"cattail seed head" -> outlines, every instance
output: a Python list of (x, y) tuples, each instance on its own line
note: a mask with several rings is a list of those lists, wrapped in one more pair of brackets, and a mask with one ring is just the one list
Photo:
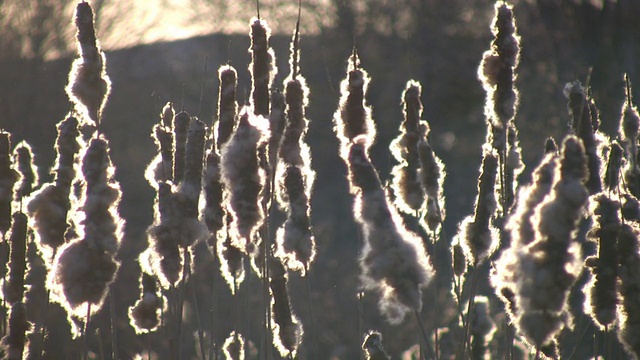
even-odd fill
[(222, 181), (227, 192), (226, 198), (227, 210), (231, 212), (234, 220), (231, 225), (232, 237), (237, 248), (247, 251), (247, 246), (253, 238), (254, 233), (262, 220), (264, 216), (260, 202), (260, 194), (264, 186), (265, 179), (264, 172), (259, 166), (257, 153), (258, 149), (266, 139), (268, 135), (268, 123), (266, 119), (251, 114), (245, 109), (231, 138), (222, 150), (222, 164), (221, 169)]
[(11, 145), (10, 134), (0, 130), (0, 233), (5, 234), (11, 228), (11, 204), (13, 199), (14, 193), (13, 189), (15, 184), (19, 178), (19, 174), (13, 167), (11, 153)]
[(618, 275), (619, 279), (618, 294), (621, 304), (618, 308), (617, 319), (619, 325), (618, 338), (630, 355), (636, 359), (640, 359), (640, 257), (638, 239), (640, 235), (637, 229), (627, 224), (623, 224), (620, 229), (619, 235), (617, 239), (618, 251)]
[(365, 97), (370, 79), (368, 74), (364, 70), (359, 67), (359, 60), (354, 49), (354, 54), (350, 57), (347, 72), (347, 77), (341, 82), (341, 96), (339, 109), (334, 116), (335, 131), (341, 145), (341, 149), (340, 154), (343, 159), (347, 159), (351, 143), (360, 135), (365, 136), (359, 141), (364, 141), (367, 150), (372, 145), (375, 140), (376, 129), (371, 114), (371, 109), (365, 104)]
[(382, 345), (382, 337), (380, 333), (376, 331), (369, 331), (366, 335), (364, 341), (362, 345), (362, 349), (364, 350), (365, 354), (367, 360), (389, 360), (391, 359), (384, 349)]
[(491, 254), (497, 245), (497, 230), (493, 225), (493, 218), (497, 208), (495, 192), (495, 186), (498, 167), (498, 158), (494, 151), (485, 148), (485, 153), (483, 159), (481, 172), (478, 182), (478, 196), (476, 202), (474, 214), (464, 219), (460, 225), (460, 232), (457, 236), (468, 258), (473, 259), (473, 263), (477, 264)]
[(237, 74), (235, 69), (228, 65), (220, 67), (218, 73), (220, 84), (219, 91), (218, 114), (217, 141), (217, 145), (220, 150), (226, 142), (227, 142), (234, 130), (237, 111), (236, 95), (237, 89)]
[(224, 219), (225, 211), (222, 206), (223, 194), (223, 189), (221, 181), (220, 168), (220, 164), (221, 160), (214, 143), (212, 143), (212, 148), (208, 150), (206, 157), (206, 166), (204, 178), (205, 206), (203, 213), (204, 222), (210, 232), (215, 236), (216, 232), (222, 229), (224, 225)]
[(302, 140), (303, 135), (306, 133), (308, 120), (305, 117), (305, 109), (307, 105), (308, 88), (303, 77), (299, 76), (295, 80), (291, 79), (286, 83), (285, 95), (286, 107), (286, 124), (278, 152), (280, 159), (283, 163), (300, 166), (304, 166), (310, 164), (310, 155), (308, 147)]
[(606, 189), (611, 192), (617, 190), (619, 185), (620, 173), (623, 161), (623, 149), (616, 143), (612, 143), (609, 147), (609, 156), (604, 176), (604, 184)]
[(588, 192), (585, 185), (588, 176), (587, 159), (582, 142), (574, 136), (569, 136), (564, 140), (560, 161), (552, 191), (535, 210), (533, 222), (536, 230), (534, 241), (519, 251), (518, 271), (515, 271), (516, 304), (519, 312), (516, 324), (522, 334), (538, 348), (550, 341), (565, 324), (571, 321), (566, 302), (570, 288), (575, 281), (581, 268), (579, 263), (580, 253), (579, 246), (575, 241), (577, 234), (577, 226), (588, 199)]
[(273, 329), (273, 337), (274, 345), (282, 357), (286, 357), (290, 355), (294, 358), (303, 336), (303, 328), (296, 316), (292, 313), (289, 296), (288, 296), (286, 271), (282, 263), (276, 257), (271, 264), (271, 272), (270, 287), (272, 295), (271, 302)]
[(470, 346), (471, 346), (472, 359), (485, 359), (487, 354), (488, 348), (491, 341), (496, 330), (495, 324), (493, 320), (490, 316), (489, 299), (484, 296), (476, 296), (474, 299), (474, 305), (472, 314), (470, 316), (470, 334), (472, 338)]
[(233, 244), (229, 237), (225, 237), (220, 239), (217, 246), (218, 254), (220, 261), (220, 270), (223, 277), (226, 281), (233, 296), (236, 294), (237, 289), (243, 281), (245, 276), (244, 265), (244, 259), (243, 252)]
[(592, 122), (592, 108), (584, 88), (579, 81), (566, 84), (563, 92), (569, 101), (568, 104), (569, 111), (572, 117), (571, 126), (575, 134), (582, 140), (588, 159), (588, 177), (587, 187), (591, 195), (595, 194), (602, 191), (602, 183), (600, 177), (601, 162), (598, 148), (600, 143)]
[(8, 281), (4, 283), (3, 289), (4, 291), (4, 298), (9, 304), (13, 304), (22, 301), (25, 289), (25, 280), (24, 278), (27, 266), (26, 261), (27, 218), (24, 213), (18, 212), (13, 215), (13, 221), (10, 238), (10, 252), (9, 275)]
[(271, 31), (266, 21), (256, 18), (251, 18), (251, 44), (250, 53), (252, 57), (252, 61), (250, 67), (252, 78), (252, 102), (254, 114), (267, 117), (269, 114), (269, 93), (270, 85), (273, 79), (274, 69), (273, 61), (275, 57), (272, 50), (269, 45), (269, 40)]
[(160, 323), (160, 315), (165, 303), (164, 299), (158, 292), (156, 279), (152, 276), (143, 272), (141, 275), (141, 298), (137, 301), (135, 305), (129, 308), (129, 316), (131, 320), (131, 323), (137, 334), (155, 331)]
[(28, 341), (27, 336), (32, 327), (31, 323), (28, 322), (27, 317), (27, 310), (25, 304), (21, 302), (16, 302), (11, 306), (11, 310), (9, 316), (9, 323), (8, 332), (2, 339), (1, 343), (5, 353), (5, 359), (10, 360), (19, 360), (24, 359), (28, 356), (25, 350), (28, 348)]
[(184, 179), (185, 173), (185, 166), (186, 146), (190, 121), (190, 117), (188, 113), (183, 110), (174, 117), (173, 129), (174, 149), (173, 180), (175, 184), (179, 184)]
[(409, 81), (406, 86), (403, 97), (405, 118), (401, 126), (401, 133), (392, 143), (390, 147), (395, 158), (400, 164), (394, 167), (392, 171), (392, 187), (396, 195), (395, 203), (399, 210), (408, 214), (414, 214), (423, 207), (425, 198), (419, 176), (419, 168), (420, 164), (419, 155), (418, 144), (421, 139), (420, 128), (420, 118), (422, 109), (422, 105), (420, 99), (421, 88), (420, 84), (414, 81)]
[(418, 177), (424, 194), (426, 194), (426, 211), (421, 223), (422, 227), (434, 234), (438, 232), (445, 218), (445, 207), (444, 209), (445, 200), (443, 192), (443, 185), (446, 174), (444, 165), (440, 159), (436, 156), (432, 148), (426, 140), (426, 131), (423, 131), (421, 139), (417, 145), (417, 149), (420, 166), (418, 170)]
[(98, 122), (109, 92), (111, 83), (105, 69), (105, 57), (99, 46), (96, 38), (93, 17), (93, 12), (88, 2), (79, 2), (76, 8), (75, 21), (77, 29), (77, 40), (79, 53), (80, 57), (73, 62), (69, 77), (69, 83), (66, 89), (68, 96), (75, 104), (78, 109), (82, 109), (93, 122)]
[(587, 258), (585, 265), (591, 269), (592, 280), (584, 289), (586, 295), (585, 312), (603, 329), (615, 321), (617, 302), (616, 282), (617, 274), (617, 260), (616, 241), (621, 224), (618, 214), (620, 206), (619, 202), (602, 193), (594, 196), (592, 204), (594, 204), (592, 211), (594, 222), (594, 226), (588, 235), (598, 244), (598, 256)]
[(453, 245), (452, 258), (453, 270), (455, 276), (460, 277), (466, 273), (467, 268), (468, 264), (464, 251), (461, 245), (457, 243)]
[(15, 190), (15, 195), (16, 199), (22, 200), (30, 195), (37, 186), (38, 180), (37, 170), (36, 169), (33, 160), (33, 156), (31, 148), (27, 143), (23, 141), (17, 145), (14, 151), (14, 155), (17, 166), (17, 170), (20, 174), (20, 181)]
[(378, 307), (390, 322), (399, 324), (409, 310), (419, 311), (422, 305), (421, 298), (421, 290), (431, 279), (432, 271), (421, 240), (418, 236), (408, 231), (403, 225), (398, 213), (390, 206), (377, 174), (366, 153), (366, 139), (358, 137), (349, 152), (348, 162), (352, 191), (357, 195), (354, 207), (354, 215), (362, 227), (365, 243), (360, 262), (362, 271), (361, 280), (364, 288), (380, 292), (382, 296)]

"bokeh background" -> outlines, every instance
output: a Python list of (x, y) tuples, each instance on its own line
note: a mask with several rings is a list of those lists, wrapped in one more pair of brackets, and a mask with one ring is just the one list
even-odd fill
[[(340, 82), (345, 76), (348, 57), (356, 45), (362, 67), (372, 76), (367, 99), (378, 127), (378, 137), (371, 156), (384, 182), (394, 164), (388, 148), (402, 119), (401, 93), (409, 78), (423, 83), (424, 118), (431, 123), (431, 144), (446, 166), (445, 190), (447, 214), (444, 237), (451, 238), (459, 221), (472, 211), (485, 133), (484, 92), (477, 76), (478, 65), (492, 38), (490, 26), (494, 2), (487, 0), (303, 0), (301, 26), (301, 72), (311, 89), (307, 116), (311, 123), (307, 138), (311, 146), (317, 178), (312, 201), (312, 219), (318, 246), (318, 257), (310, 275), (319, 359), (357, 359), (361, 342), (356, 295), (358, 284), (358, 233), (351, 214), (351, 197), (347, 191), (346, 168), (338, 156), (338, 144), (332, 131), (332, 119), (338, 103)], [(144, 178), (144, 170), (156, 152), (150, 133), (163, 105), (168, 101), (209, 123), (215, 120), (219, 66), (230, 62), (239, 72), (238, 102), (245, 103), (250, 92), (248, 23), (256, 13), (255, 1), (193, 0), (112, 1), (100, 0), (90, 2), (96, 13), (97, 34), (106, 53), (108, 73), (114, 85), (100, 126), (110, 141), (112, 158), (124, 194), (119, 210), (126, 223), (126, 233), (119, 255), (122, 264), (115, 288), (122, 359), (131, 358), (145, 347), (148, 340), (135, 337), (126, 317), (127, 308), (137, 300), (139, 267), (134, 260), (146, 246), (146, 230), (152, 220), (153, 191)], [(559, 141), (568, 130), (569, 115), (562, 91), (566, 82), (577, 80), (588, 83), (601, 115), (601, 131), (615, 137), (624, 96), (623, 74), (627, 72), (633, 84), (640, 84), (640, 0), (514, 0), (514, 9), (522, 48), (517, 81), (520, 97), (516, 122), (527, 168), (521, 178), (524, 183), (542, 155), (544, 140), (550, 136)], [(73, 2), (48, 0), (0, 1), (0, 127), (12, 132), (14, 143), (25, 139), (32, 145), (42, 181), (50, 180), (49, 170), (54, 160), (55, 125), (71, 108), (64, 91), (71, 62), (75, 56)], [(297, 0), (260, 2), (260, 14), (272, 28), (271, 44), (277, 57), (276, 87), (288, 75), (289, 44), (297, 16)], [(382, 330), (388, 352), (396, 358), (417, 342), (416, 325), (409, 321), (398, 327), (387, 326), (377, 313), (374, 296), (364, 296), (364, 327)], [(205, 248), (201, 251), (193, 281), (198, 283), (200, 314), (209, 314), (211, 279), (218, 277)], [(228, 316), (234, 302), (221, 286), (214, 327), (218, 337), (225, 337), (235, 324)], [(47, 346), (63, 360), (68, 341), (61, 311), (52, 310), (49, 315), (62, 330), (51, 330)], [(261, 296), (246, 290), (242, 315), (244, 331), (255, 343), (259, 341), (258, 313), (252, 313), (250, 304)], [(291, 275), (293, 308), (307, 325), (310, 311), (303, 280)], [(447, 300), (425, 295), (425, 311), (436, 311)], [(107, 341), (107, 315), (102, 314), (94, 321)], [(306, 339), (299, 358), (309, 358), (310, 342)], [(148, 341), (162, 345), (162, 333)], [(209, 316), (202, 317), (203, 327), (210, 328)], [(186, 349), (195, 348), (190, 339)]]

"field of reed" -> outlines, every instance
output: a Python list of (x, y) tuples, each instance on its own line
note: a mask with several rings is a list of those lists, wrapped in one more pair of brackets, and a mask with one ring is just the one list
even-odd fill
[[(480, 131), (457, 134), (461, 140), (476, 136), (480, 156), (467, 159), (477, 180), (472, 189), (455, 189), (458, 164), (447, 155), (456, 139), (444, 118), (436, 125), (423, 118), (430, 105), (422, 100), (438, 87), (407, 76), (404, 87), (388, 101), (403, 120), (393, 124), (377, 119), (369, 101), (369, 88), (375, 77), (367, 72), (367, 45), (355, 39), (340, 68), (306, 69), (304, 58), (320, 56), (306, 46), (299, 19), (284, 52), (273, 50), (269, 25), (258, 10), (249, 23), (248, 66), (242, 69), (229, 59), (211, 67), (207, 57), (199, 83), (173, 88), (169, 97), (154, 94), (145, 101), (155, 117), (145, 120), (145, 133), (124, 129), (128, 142), (150, 142), (154, 154), (143, 167), (130, 165), (143, 156), (134, 152), (112, 157), (124, 143), (109, 124), (109, 98), (125, 87), (110, 79), (110, 62), (97, 40), (93, 10), (88, 2), (79, 2), (73, 15), (78, 53), (69, 70), (65, 90), (68, 113), (56, 125), (52, 148), (27, 143), (23, 126), (0, 131), (0, 254), (2, 282), (0, 317), (1, 355), (7, 359), (458, 359), (640, 359), (640, 116), (634, 101), (632, 75), (619, 77), (617, 118), (603, 132), (598, 104), (592, 91), (590, 70), (556, 89), (566, 104), (564, 131), (534, 145), (520, 118), (519, 74), (524, 46), (512, 4), (497, 0), (486, 30), (491, 37), (473, 68), (485, 94)], [(333, 117), (311, 120), (307, 111), (318, 98), (335, 97)], [(341, 81), (332, 91), (315, 90), (304, 74), (339, 74)], [(154, 200), (145, 204), (143, 194), (127, 194), (119, 179), (143, 180)], [(128, 202), (142, 202), (143, 212), (121, 215)], [(326, 190), (337, 177), (345, 191), (340, 197)], [(337, 236), (345, 218), (354, 226), (348, 236)], [(320, 129), (320, 122), (332, 141), (319, 141)], [(206, 115), (207, 98), (214, 98), (211, 117)], [(465, 207), (460, 207), (460, 195), (472, 194)], [(196, 102), (188, 101), (188, 89), (196, 89)], [(216, 84), (215, 95), (204, 92), (209, 83)], [(44, 130), (30, 124), (32, 133)]]

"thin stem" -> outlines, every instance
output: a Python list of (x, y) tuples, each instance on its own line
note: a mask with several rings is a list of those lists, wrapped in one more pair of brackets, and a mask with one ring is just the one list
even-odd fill
[[(359, 291), (356, 293), (357, 298), (358, 320), (358, 339), (360, 339), (364, 334), (364, 320), (363, 297), (363, 293)], [(361, 350), (360, 353), (360, 360), (364, 360), (364, 355)]]
[(473, 310), (476, 290), (478, 278), (479, 268), (479, 263), (470, 270), (474, 272), (473, 273), (467, 309), (467, 317), (464, 323), (464, 336), (462, 350), (460, 354), (460, 358), (463, 359), (467, 351), (469, 343), (470, 333), (470, 329), (471, 311)]
[(110, 328), (111, 332), (112, 352), (112, 359), (118, 359), (118, 348), (117, 333), (116, 310), (116, 302), (114, 298), (114, 290), (112, 285), (110, 292), (109, 298), (110, 312)]
[(420, 316), (419, 311), (415, 310), (414, 313), (417, 321), (420, 328), (423, 339), (424, 344), (425, 343), (427, 351), (428, 351), (428, 356), (432, 359), (437, 359), (435, 356), (434, 350), (432, 349), (429, 341), (429, 337), (424, 324)]
[(91, 311), (91, 304), (89, 301), (87, 304), (87, 311), (85, 323), (83, 329), (83, 359), (88, 360), (88, 328), (90, 319)]
[(182, 321), (184, 301), (185, 297), (186, 285), (187, 280), (190, 270), (190, 254), (188, 248), (183, 246), (184, 256), (184, 260), (182, 276), (179, 292), (179, 296), (177, 304), (177, 332), (176, 340), (177, 342), (177, 359), (179, 360), (182, 358), (181, 351), (181, 347), (182, 343), (181, 339), (182, 333)]

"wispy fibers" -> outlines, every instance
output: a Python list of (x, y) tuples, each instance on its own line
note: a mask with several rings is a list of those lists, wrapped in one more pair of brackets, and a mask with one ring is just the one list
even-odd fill
[(270, 29), (264, 20), (257, 18), (251, 18), (251, 45), (250, 52), (252, 59), (250, 67), (252, 82), (252, 96), (253, 114), (268, 117), (270, 108), (269, 103), (269, 93), (270, 85), (273, 79), (274, 71), (274, 56), (273, 51), (269, 46)]
[(70, 115), (57, 125), (58, 134), (55, 145), (57, 156), (53, 171), (55, 175), (54, 182), (45, 184), (37, 191), (33, 193), (27, 204), (27, 212), (32, 222), (32, 226), (38, 235), (38, 243), (43, 255), (49, 256), (65, 243), (65, 232), (68, 227), (67, 215), (72, 206), (70, 196), (72, 182), (76, 176), (76, 165), (80, 150), (83, 146), (83, 142), (80, 137), (79, 124), (76, 118)]
[(420, 117), (422, 113), (422, 104), (420, 100), (421, 90), (421, 85), (417, 82), (412, 80), (407, 83), (403, 94), (404, 116), (404, 120), (401, 124), (399, 136), (391, 143), (390, 148), (394, 158), (400, 163), (392, 168), (392, 187), (396, 195), (394, 202), (397, 208), (402, 212), (413, 215), (422, 209), (425, 199), (419, 176), (420, 159), (418, 151), (418, 143), (421, 139), (420, 128)]
[(592, 198), (592, 207), (591, 211), (594, 224), (588, 235), (598, 246), (597, 256), (592, 256), (586, 259), (585, 264), (591, 271), (592, 279), (584, 288), (585, 296), (585, 313), (589, 314), (596, 324), (603, 330), (616, 320), (616, 309), (618, 301), (616, 288), (617, 276), (617, 258), (618, 258), (616, 241), (620, 230), (621, 222), (619, 216), (620, 203), (604, 193), (599, 193)]
[(141, 296), (134, 306), (129, 308), (129, 317), (131, 321), (131, 325), (138, 334), (152, 332), (159, 328), (161, 311), (164, 308), (166, 303), (164, 297), (158, 293), (157, 279), (152, 275), (148, 274), (143, 271), (140, 279), (141, 287), (140, 285)]
[(468, 259), (472, 259), (472, 263), (476, 265), (489, 256), (497, 246), (497, 241), (498, 237), (497, 230), (493, 224), (493, 220), (497, 208), (497, 204), (495, 194), (495, 187), (498, 168), (498, 158), (493, 150), (485, 145), (480, 177), (478, 180), (478, 195), (476, 201), (474, 214), (467, 216), (461, 223), (459, 227), (460, 231), (457, 236), (458, 242), (462, 245)]
[(601, 141), (597, 133), (599, 120), (598, 119), (597, 110), (591, 99), (588, 98), (585, 89), (579, 81), (565, 84), (564, 93), (568, 100), (568, 105), (569, 111), (572, 117), (571, 126), (573, 133), (582, 140), (588, 160), (588, 165), (589, 175), (586, 185), (591, 196), (602, 191), (601, 172), (601, 158), (599, 153)]
[(426, 286), (432, 277), (431, 267), (421, 240), (417, 235), (410, 232), (403, 226), (399, 214), (390, 206), (377, 174), (366, 153), (367, 139), (360, 137), (351, 145), (348, 160), (352, 192), (355, 193), (354, 215), (362, 227), (365, 244), (360, 259), (362, 285), (364, 289), (378, 291), (381, 296), (379, 308), (389, 322), (397, 324), (403, 320), (407, 312), (412, 311), (418, 312), (422, 305), (422, 288)]
[(15, 198), (20, 201), (21, 201), (30, 195), (38, 185), (38, 177), (36, 168), (33, 159), (33, 154), (30, 145), (23, 141), (18, 144), (14, 150), (14, 154), (17, 170), (20, 175), (20, 180), (15, 190)]
[(334, 129), (340, 143), (340, 155), (346, 162), (348, 157), (350, 147), (355, 138), (364, 135), (364, 145), (367, 150), (374, 143), (376, 134), (375, 124), (371, 116), (371, 108), (365, 104), (365, 97), (370, 79), (368, 74), (360, 67), (359, 59), (355, 47), (353, 53), (349, 59), (347, 69), (347, 76), (341, 83), (341, 96), (339, 109), (334, 116)]
[(564, 140), (552, 190), (534, 211), (533, 225), (535, 230), (534, 240), (517, 252), (518, 260), (513, 276), (515, 292), (515, 299), (518, 312), (515, 323), (521, 334), (537, 349), (550, 342), (566, 324), (572, 322), (567, 307), (567, 299), (569, 291), (576, 279), (581, 268), (579, 244), (575, 241), (577, 234), (578, 223), (581, 217), (588, 199), (588, 191), (585, 186), (588, 176), (587, 158), (581, 141), (576, 136), (568, 136)]
[(11, 227), (12, 215), (12, 209), (11, 205), (13, 200), (14, 193), (13, 189), (19, 178), (19, 174), (12, 165), (11, 146), (11, 137), (9, 133), (0, 130), (0, 231), (4, 236)]
[(302, 325), (292, 311), (288, 294), (286, 270), (278, 258), (273, 258), (270, 267), (270, 287), (272, 296), (271, 301), (273, 339), (274, 345), (283, 358), (288, 356), (295, 357), (297, 351), (302, 341), (303, 333)]
[[(478, 72), (487, 96), (485, 111), (489, 127), (489, 142), (498, 153), (500, 159), (502, 194), (502, 202), (506, 212), (513, 203), (515, 183), (514, 185), (515, 173), (521, 168), (520, 163), (513, 160), (512, 147), (518, 153), (515, 124), (513, 120), (515, 115), (518, 98), (518, 94), (514, 85), (516, 78), (516, 69), (518, 65), (520, 48), (512, 7), (501, 0), (495, 3), (495, 12), (492, 29), (494, 36), (490, 49), (484, 53)], [(513, 141), (509, 142), (510, 131)]]
[(49, 285), (53, 299), (61, 304), (70, 314), (83, 318), (87, 311), (79, 308), (86, 302), (93, 314), (99, 310), (106, 295), (108, 285), (113, 281), (118, 265), (115, 256), (119, 246), (123, 221), (118, 217), (117, 208), (121, 193), (118, 185), (113, 178), (114, 172), (108, 153), (108, 142), (102, 136), (92, 139), (84, 155), (82, 165), (82, 174), (86, 183), (82, 211), (78, 216), (83, 216), (83, 220), (78, 222), (82, 227), (81, 237), (74, 240), (63, 247), (56, 258), (53, 269), (49, 276)]
[(618, 295), (621, 301), (617, 314), (617, 319), (619, 326), (618, 338), (624, 346), (627, 351), (636, 359), (640, 359), (640, 259), (638, 239), (640, 236), (638, 229), (627, 224), (623, 224), (620, 229), (618, 240), (618, 274), (619, 278)]
[(391, 360), (390, 356), (386, 353), (382, 345), (382, 337), (380, 333), (376, 331), (369, 331), (366, 335), (363, 343), (362, 348), (365, 354), (367, 360)]
[(223, 185), (226, 190), (225, 205), (234, 220), (230, 225), (232, 244), (246, 253), (251, 253), (255, 251), (252, 241), (256, 231), (264, 217), (263, 210), (260, 203), (260, 195), (263, 189), (265, 180), (264, 171), (259, 167), (257, 151), (260, 145), (267, 140), (268, 132), (268, 121), (262, 117), (249, 114), (249, 109), (245, 108), (242, 113), (238, 124), (230, 140), (222, 150), (221, 171)]
[(69, 77), (69, 82), (66, 88), (67, 94), (78, 110), (85, 114), (94, 122), (98, 123), (104, 105), (110, 90), (110, 82), (105, 69), (105, 56), (101, 50), (96, 37), (94, 25), (93, 12), (89, 3), (84, 1), (79, 3), (76, 8), (75, 19), (77, 30), (76, 38), (80, 57), (73, 62)]

